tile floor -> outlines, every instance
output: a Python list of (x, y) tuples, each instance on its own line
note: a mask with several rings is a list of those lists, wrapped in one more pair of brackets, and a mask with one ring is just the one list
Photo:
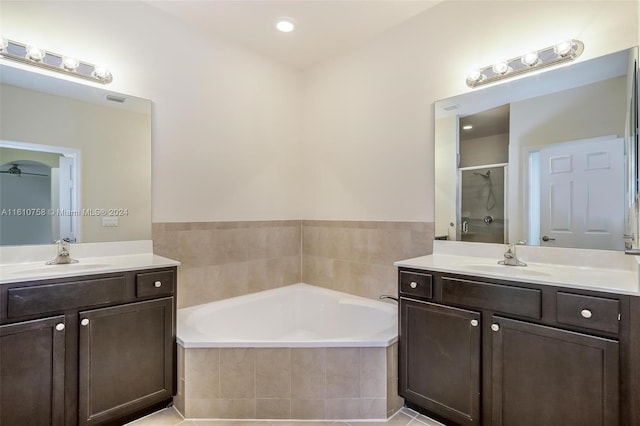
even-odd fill
[(351, 422), (329, 421), (290, 421), (286, 420), (280, 421), (244, 421), (222, 420), (218, 421), (210, 420), (186, 420), (173, 408), (168, 408), (160, 411), (126, 425), (129, 426), (235, 426), (352, 426), (380, 426), (384, 425), (393, 426), (443, 426), (442, 424), (412, 410), (404, 407), (386, 422)]

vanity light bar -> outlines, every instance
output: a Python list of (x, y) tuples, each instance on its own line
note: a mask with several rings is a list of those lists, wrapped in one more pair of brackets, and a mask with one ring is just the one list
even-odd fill
[(529, 52), (517, 57), (472, 71), (468, 76), (466, 82), (468, 86), (472, 88), (476, 87), (544, 68), (571, 61), (575, 59), (581, 55), (584, 49), (584, 44), (578, 40), (569, 40), (537, 51)]
[(80, 78), (103, 84), (109, 84), (112, 80), (112, 75), (105, 67), (93, 64), (70, 57), (45, 50), (33, 45), (28, 45), (15, 41), (2, 38), (0, 41), (0, 58), (14, 61), (58, 72)]

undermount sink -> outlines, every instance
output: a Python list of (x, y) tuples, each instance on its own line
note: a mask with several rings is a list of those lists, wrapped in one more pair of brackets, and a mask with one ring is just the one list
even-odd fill
[(61, 272), (62, 273), (70, 272), (80, 270), (88, 270), (102, 268), (110, 265), (107, 264), (94, 264), (74, 263), (69, 264), (58, 264), (48, 265), (36, 268), (27, 268), (12, 272), (13, 274), (20, 275), (36, 274), (57, 273)]
[(470, 265), (465, 265), (467, 268), (483, 272), (517, 275), (536, 276), (551, 276), (551, 274), (544, 272), (538, 271), (525, 266), (511, 266), (495, 264), (496, 265), (486, 264), (468, 264)]

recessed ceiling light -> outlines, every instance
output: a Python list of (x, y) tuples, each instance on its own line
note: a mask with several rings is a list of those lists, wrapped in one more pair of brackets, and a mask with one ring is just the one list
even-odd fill
[(471, 130), (473, 127), (473, 125), (465, 125), (461, 128), (464, 130)]
[(295, 29), (295, 23), (292, 19), (288, 18), (279, 18), (276, 22), (275, 26), (279, 31), (284, 32), (286, 33), (291, 32)]

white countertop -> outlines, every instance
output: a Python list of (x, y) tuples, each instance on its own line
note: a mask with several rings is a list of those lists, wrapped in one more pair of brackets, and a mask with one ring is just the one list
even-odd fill
[[(640, 281), (638, 267), (638, 258), (634, 256), (626, 256), (622, 253), (606, 252), (595, 250), (564, 249), (570, 252), (575, 260), (557, 264), (558, 259), (570, 259), (559, 252), (555, 253), (555, 261), (535, 262), (543, 257), (529, 248), (517, 248), (519, 259), (527, 263), (526, 267), (498, 265), (497, 261), (503, 256), (495, 256), (495, 249), (484, 250), (490, 257), (477, 256), (479, 247), (473, 247), (471, 256), (464, 245), (448, 245), (444, 248), (434, 245), (435, 254), (394, 262), (395, 266), (480, 277), (573, 288), (640, 296)], [(453, 250), (461, 254), (452, 254)], [(496, 245), (502, 250), (503, 245)]]
[[(96, 243), (81, 248), (82, 244), (72, 245), (71, 258), (78, 260), (78, 263), (55, 265), (45, 265), (46, 261), (55, 257), (55, 249), (52, 256), (50, 252), (52, 247), (46, 246), (45, 250), (38, 246), (31, 246), (16, 248), (12, 251), (3, 250), (0, 266), (0, 284), (57, 278), (110, 273), (127, 271), (179, 266), (181, 262), (159, 256), (152, 253), (152, 245), (146, 242), (121, 242), (117, 243)], [(22, 252), (29, 254), (22, 256)]]

